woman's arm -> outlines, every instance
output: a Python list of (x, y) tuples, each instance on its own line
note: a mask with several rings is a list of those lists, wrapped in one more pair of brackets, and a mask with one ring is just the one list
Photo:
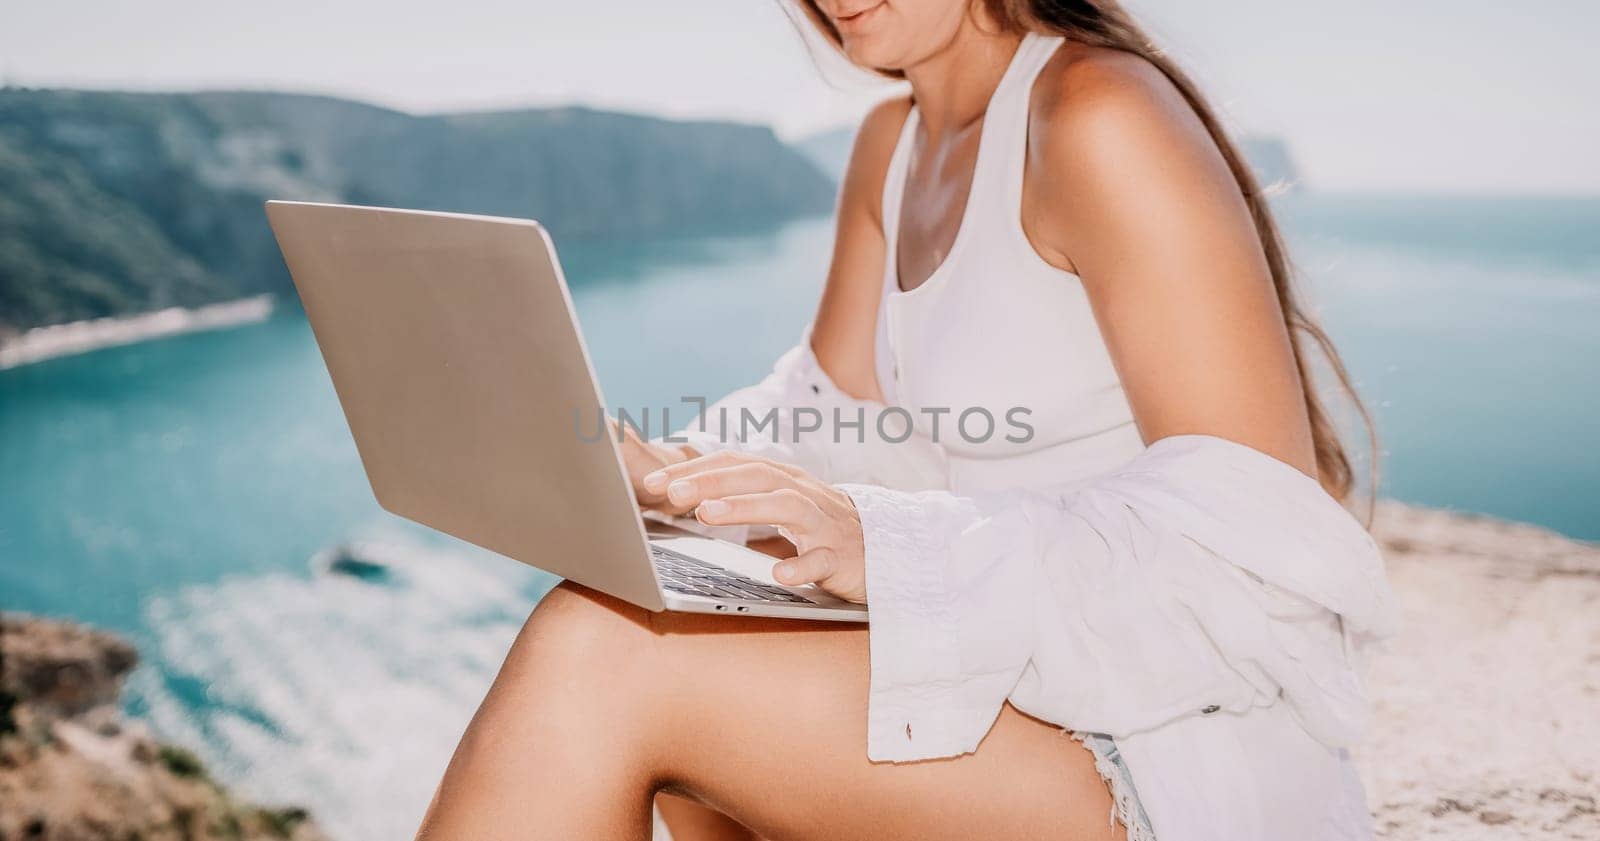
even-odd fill
[[(887, 167), (911, 104), (903, 97), (882, 102), (869, 112), (858, 131), (838, 198), (834, 247), (819, 308), (810, 329), (808, 346), (791, 349), (764, 381), (724, 397), (675, 438), (688, 438), (686, 446), (644, 441), (630, 429), (621, 430), (620, 447), (639, 503), (673, 515), (688, 510), (644, 486), (642, 478), (655, 470), (701, 455), (727, 450), (753, 452), (836, 479), (875, 480), (897, 485), (926, 486), (932, 481), (929, 453), (896, 452), (888, 460), (873, 457), (881, 448), (856, 447), (850, 459), (870, 472), (847, 475), (831, 466), (829, 440), (794, 441), (791, 419), (781, 412), (804, 406), (820, 411), (827, 422), (836, 407), (852, 418), (857, 407), (875, 410), (882, 399), (875, 368), (876, 323), (885, 257), (881, 196)], [(741, 435), (739, 412), (745, 408), (761, 419), (771, 409), (780, 409), (779, 421), (756, 437)], [(917, 469), (906, 470), (905, 456), (913, 456)], [(826, 423), (822, 434), (832, 435)]]
[[(728, 395), (709, 407), (679, 434), (693, 453), (733, 452), (802, 468), (809, 474), (830, 482), (863, 482), (910, 489), (945, 486), (943, 453), (925, 436), (908, 429), (909, 438), (896, 441), (904, 422), (891, 415), (882, 427), (878, 418), (884, 408), (876, 375), (877, 314), (882, 292), (885, 251), (880, 202), (885, 173), (910, 105), (905, 99), (883, 102), (870, 113), (860, 129), (840, 196), (834, 254), (819, 309), (805, 341), (782, 356), (764, 381)], [(665, 462), (632, 456), (629, 464), (649, 468), (636, 474), (636, 494), (673, 513), (683, 509), (645, 486), (639, 479)]]
[(1301, 383), (1259, 237), (1231, 172), (1201, 123), (1172, 84), (1142, 59), (1114, 52), (1064, 49), (1036, 91), (1024, 201), (1025, 230), (1045, 259), (1079, 273), (1146, 443), (1185, 433), (1216, 435), (1258, 449), (1315, 477), (1315, 460)]
[(882, 402), (883, 398), (875, 367), (877, 315), (881, 300), (887, 246), (882, 215), (882, 194), (889, 162), (910, 108), (909, 99), (901, 97), (882, 102), (866, 116), (857, 134), (839, 196), (834, 250), (826, 285), (811, 332), (811, 347), (823, 369), (844, 392), (858, 399)]

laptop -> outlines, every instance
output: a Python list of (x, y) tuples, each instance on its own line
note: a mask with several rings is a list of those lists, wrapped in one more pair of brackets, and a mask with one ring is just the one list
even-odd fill
[(645, 521), (638, 508), (614, 436), (595, 434), (604, 403), (552, 240), (540, 225), (532, 220), (271, 200), (265, 208), (334, 385), (376, 499), (385, 510), (650, 610), (865, 622), (867, 608), (835, 598), (813, 586), (786, 587), (770, 577), (773, 558), (740, 545)]

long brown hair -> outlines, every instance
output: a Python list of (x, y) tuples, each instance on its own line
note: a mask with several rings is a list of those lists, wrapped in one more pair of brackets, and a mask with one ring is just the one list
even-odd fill
[[(1376, 490), (1376, 435), (1373, 421), (1357, 394), (1345, 366), (1325, 331), (1298, 302), (1285, 243), (1269, 206), (1268, 197), (1242, 153), (1192, 79), (1152, 41), (1117, 0), (978, 0), (1004, 31), (1019, 33), (1030, 31), (1059, 35), (1086, 45), (1123, 51), (1144, 59), (1166, 76), (1196, 113), (1225, 160), (1245, 200), (1263, 248), (1300, 377), (1315, 450), (1316, 463), (1321, 484), (1334, 498), (1347, 501), (1356, 484), (1353, 465), (1339, 434), (1338, 426), (1314, 387), (1308, 347), (1317, 349), (1367, 431), (1374, 494)], [(836, 47), (842, 45), (839, 33), (813, 0), (798, 0), (803, 12)], [(879, 71), (885, 75), (900, 78), (898, 71)]]

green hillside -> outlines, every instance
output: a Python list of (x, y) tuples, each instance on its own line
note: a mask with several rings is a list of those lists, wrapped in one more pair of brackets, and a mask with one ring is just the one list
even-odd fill
[(291, 288), (260, 206), (266, 198), (352, 202), (538, 218), (560, 238), (661, 233), (763, 224), (830, 209), (834, 190), (828, 178), (764, 127), (724, 123), (682, 122), (572, 108), (421, 117), (331, 98), (271, 93), (136, 94), (0, 88), (0, 333), (43, 324), (209, 301)]

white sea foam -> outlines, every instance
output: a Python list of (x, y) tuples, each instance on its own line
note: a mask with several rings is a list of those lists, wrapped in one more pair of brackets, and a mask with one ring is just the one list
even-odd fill
[[(137, 672), (131, 689), (145, 702), (152, 725), (165, 737), (197, 748), (219, 777), (253, 799), (307, 806), (336, 839), (359, 841), (410, 837), (456, 742), (531, 606), (554, 579), (504, 559), (464, 550), (431, 550), (412, 543), (392, 543), (381, 553), (396, 568), (392, 582), (377, 584), (335, 574), (303, 578), (283, 574), (191, 588), (150, 601), (145, 612), (156, 639), (149, 665)], [(181, 696), (184, 687), (205, 686), (204, 702)], [(163, 680), (162, 668), (178, 680)]]

